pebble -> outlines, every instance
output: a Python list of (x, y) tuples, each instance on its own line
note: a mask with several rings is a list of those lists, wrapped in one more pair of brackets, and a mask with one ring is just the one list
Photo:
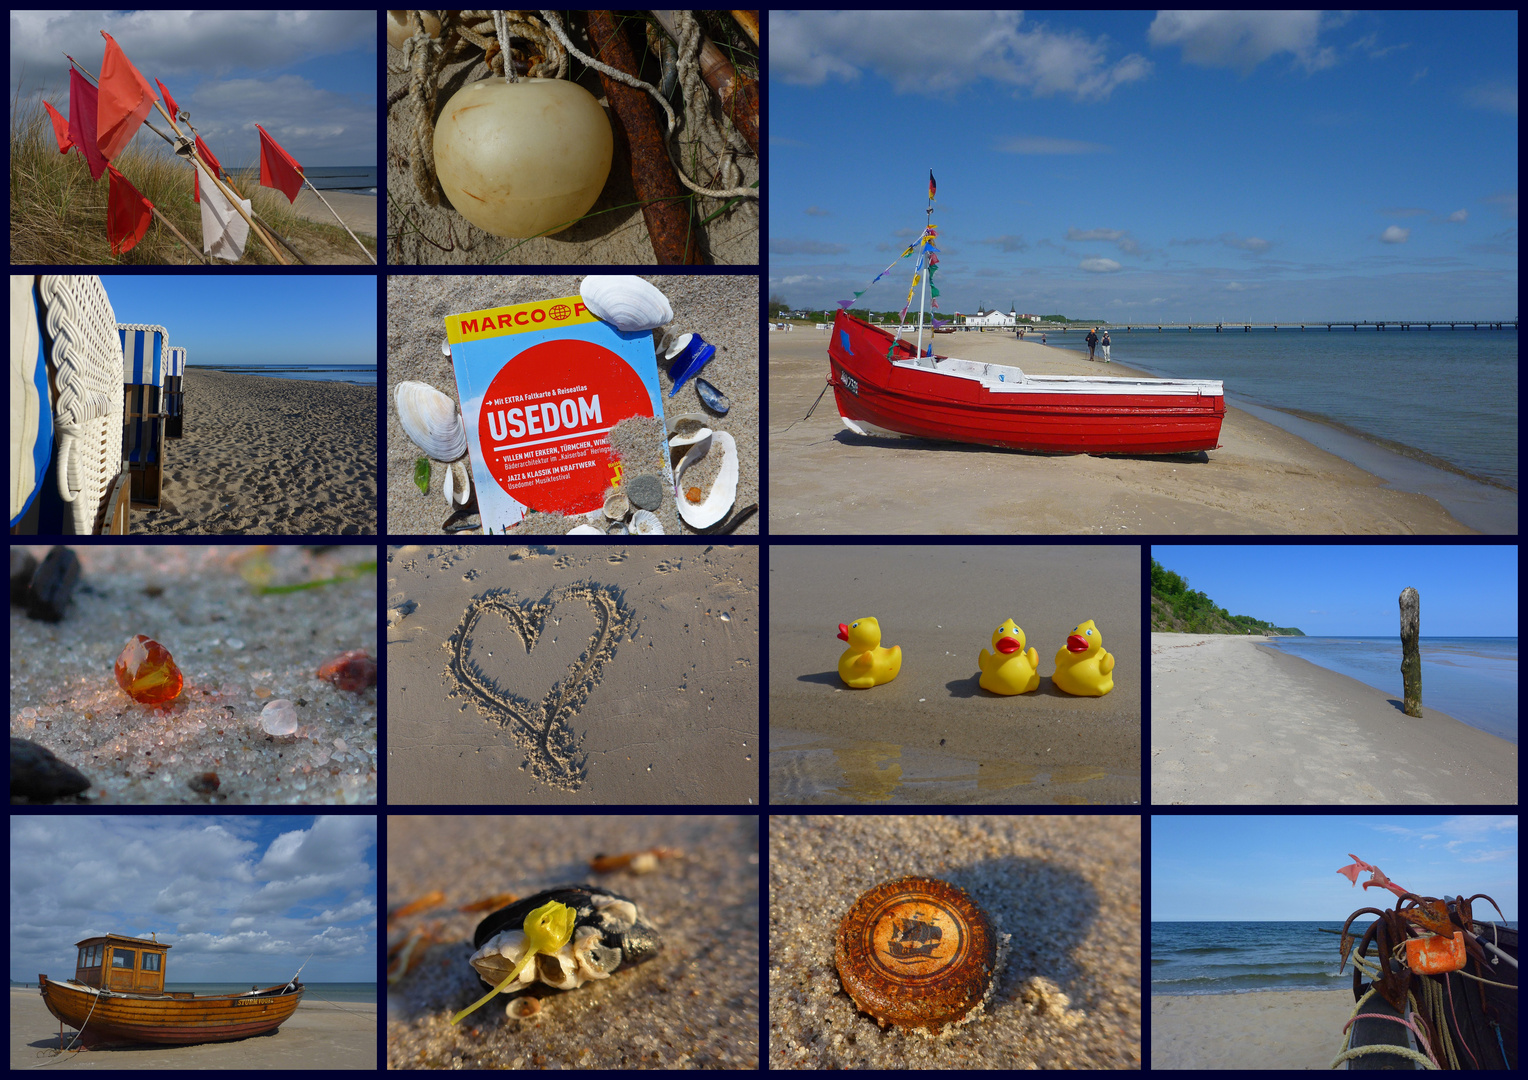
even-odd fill
[(22, 548), (12, 548), (10, 554), (10, 583), (11, 603), (20, 606), (26, 604), (30, 583), (38, 565), (37, 559)]
[(269, 734), (276, 736), (291, 735), (296, 731), (298, 724), (294, 706), (291, 701), (284, 699), (277, 699), (268, 703), (262, 711), (260, 721), (265, 731)]
[(73, 551), (63, 546), (54, 546), (34, 573), (28, 589), (27, 612), (30, 618), (52, 622), (61, 621), (70, 602), (80, 574), (79, 560)]
[(327, 661), (318, 668), (316, 677), (329, 681), (342, 690), (357, 693), (377, 684), (378, 668), (376, 661), (368, 656), (366, 649), (349, 650)]
[(631, 504), (641, 509), (653, 511), (661, 505), (663, 485), (656, 475), (642, 474), (633, 478), (625, 484), (627, 496)]
[(11, 793), (13, 798), (23, 797), (34, 802), (46, 802), (65, 796), (78, 794), (91, 787), (91, 781), (76, 769), (60, 760), (48, 749), (32, 741), (11, 737)]

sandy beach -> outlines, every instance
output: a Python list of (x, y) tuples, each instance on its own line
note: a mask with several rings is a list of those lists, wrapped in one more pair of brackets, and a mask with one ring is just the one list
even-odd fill
[[(387, 905), (390, 912), (435, 890), (443, 891), (446, 903), (389, 924), (389, 941), (400, 941), (417, 928), (433, 935), (423, 960), (387, 992), (387, 1067), (399, 1069), (639, 1069), (757, 1069), (759, 1065), (759, 837), (757, 817), (610, 816), (514, 817), (454, 815), (425, 817), (393, 816), (388, 821)], [(474, 929), (486, 913), (462, 913), (459, 907), (510, 891), (521, 899), (541, 890), (571, 883), (592, 884), (630, 898), (660, 934), (663, 949), (649, 960), (565, 993), (542, 987), (540, 1016), (523, 1021), (507, 1019), (503, 997), (452, 1026), (450, 1018), (489, 990), (469, 963)], [(661, 845), (683, 853), (660, 861), (650, 874), (593, 874), (587, 864), (594, 855), (644, 851)]]
[[(1143, 675), (1140, 618), (1140, 547), (772, 546), (770, 553), (770, 797), (772, 803), (1009, 803), (1136, 804), (1141, 800), (1140, 752)], [(904, 663), (895, 681), (865, 690), (845, 688), (835, 666), (846, 645), (836, 638), (837, 624), (868, 615), (879, 619), (885, 647), (901, 646)], [(1085, 619), (1095, 620), (1106, 650), (1115, 655), (1114, 690), (1103, 697), (1070, 696), (1052, 686), (1056, 655), (1074, 626)], [(1004, 697), (979, 688), (977, 655), (990, 646), (994, 627), (1012, 616), (1039, 654), (1040, 689)]]
[(1351, 990), (1325, 991), (1280, 991), (1238, 994), (1151, 997), (1152, 1033), (1150, 1063), (1152, 1069), (1328, 1069), (1341, 1048), (1342, 1028), (1354, 1006)]
[[(323, 197), (349, 228), (356, 233), (375, 237), (377, 233), (377, 196), (340, 192), (325, 191)], [(312, 191), (305, 186), (292, 204), (292, 211), (304, 219), (325, 224), (337, 225), (335, 216)]]
[[(401, 381), (423, 381), (459, 401), (459, 392), (452, 361), (440, 351), (446, 336), (444, 316), (543, 299), (578, 295), (583, 276), (394, 276), (389, 277), (387, 293), (387, 531), (393, 535), (447, 535), (442, 527), (449, 514), (443, 495), (443, 465), (433, 462), (429, 495), (424, 494), (413, 484), (414, 465), (423, 452), (407, 437), (398, 419), (395, 388)], [(649, 277), (666, 295), (676, 316), (666, 329), (676, 335), (694, 331), (717, 349), (700, 374), (729, 398), (730, 411), (709, 425), (734, 436), (740, 461), (735, 510), (760, 502), (760, 380), (758, 334), (758, 279), (751, 275)], [(672, 398), (667, 359), (657, 357), (664, 415), (705, 412), (690, 381)], [(667, 535), (696, 535), (676, 514), (669, 488), (657, 513)], [(556, 534), (581, 523), (575, 519), (537, 515), (534, 531)], [(637, 462), (636, 470), (661, 474), (662, 459), (655, 443), (649, 460)], [(761, 525), (757, 512), (737, 527), (736, 534), (757, 535)], [(529, 522), (520, 531), (532, 531)]]
[(751, 546), (612, 545), (598, 542), (552, 546), (390, 547), (387, 560), (388, 802), (395, 804), (672, 804), (677, 803), (758, 804), (759, 550)]
[[(40, 743), (93, 782), (78, 802), (90, 804), (357, 804), (376, 802), (378, 737), (376, 686), (353, 694), (316, 678), (317, 667), (345, 651), (362, 648), (377, 657), (376, 586), (375, 547), (339, 548), (318, 555), (301, 547), (83, 546), (74, 549), (82, 562), (79, 585), (61, 623), (37, 622), (13, 605), (10, 616), (10, 735)], [(144, 633), (167, 648), (185, 680), (182, 692), (168, 707), (152, 708), (130, 700), (115, 680), (112, 668), (128, 637)], [(270, 736), (259, 722), (263, 708), (277, 698), (294, 702), (300, 727), (291, 736)], [(320, 581), (331, 583), (286, 593), (256, 593), (256, 583), (280, 586)], [(189, 785), (204, 772), (216, 772), (220, 787), (209, 797)], [(39, 559), (47, 547), (30, 547)]]
[[(827, 332), (802, 328), (770, 334), (770, 530), (777, 533), (885, 533), (1300, 534), (1433, 534), (1470, 532), (1431, 498), (1384, 488), (1379, 478), (1276, 427), (1228, 407), (1218, 449), (1196, 458), (1046, 456), (956, 444), (856, 436), (843, 427), (830, 389), (809, 419), (796, 423), (813, 405), (828, 373)], [(1143, 374), (1121, 366), (1089, 362), (1072, 352), (1015, 340), (1012, 334), (962, 333), (939, 347), (972, 361), (1017, 364), (1032, 374), (1093, 375)]]
[(132, 510), (130, 521), (132, 534), (253, 535), (374, 535), (377, 531), (376, 387), (336, 382), (283, 379), (189, 368), (185, 375), (183, 438), (164, 440), (160, 510)]
[(1152, 633), (1151, 791), (1153, 804), (1511, 804), (1517, 801), (1517, 746), (1477, 730), (1424, 705), (1422, 718), (1406, 717), (1397, 698), (1348, 677), (1262, 645), (1268, 638)]
[[(1140, 817), (1095, 815), (906, 816), (877, 814), (837, 816), (776, 816), (770, 820), (769, 1065), (777, 1069), (1138, 1069), (1141, 1065), (1141, 1000)], [(1001, 933), (1010, 934), (1010, 953), (981, 1016), (937, 1039), (882, 1029), (844, 993), (834, 962), (834, 929), (857, 897), (877, 884), (904, 875), (934, 876), (966, 889)]]
[[(10, 1068), (16, 1070), (45, 1067), (51, 1070), (155, 1069), (326, 1070), (377, 1069), (376, 1003), (303, 1001), (294, 1015), (272, 1034), (228, 1042), (178, 1046), (136, 1045), (57, 1054), (59, 1023), (48, 1011), (37, 988), (12, 988), (10, 996), (11, 1034)], [(66, 1046), (74, 1035), (74, 1028), (64, 1028)]]

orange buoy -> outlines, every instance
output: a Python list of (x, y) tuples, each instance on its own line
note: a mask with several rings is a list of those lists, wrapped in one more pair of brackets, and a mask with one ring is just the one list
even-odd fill
[(1463, 969), (1466, 961), (1466, 952), (1462, 932), (1455, 931), (1451, 939), (1439, 936), (1408, 939), (1406, 943), (1407, 965), (1413, 973), (1420, 975), (1439, 975)]

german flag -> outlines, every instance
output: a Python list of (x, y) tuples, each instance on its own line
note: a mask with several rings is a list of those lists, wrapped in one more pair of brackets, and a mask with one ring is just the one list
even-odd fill
[(936, 185), (934, 175), (931, 170), (930, 174), (929, 191), (929, 199), (931, 203), (935, 199), (936, 189)]

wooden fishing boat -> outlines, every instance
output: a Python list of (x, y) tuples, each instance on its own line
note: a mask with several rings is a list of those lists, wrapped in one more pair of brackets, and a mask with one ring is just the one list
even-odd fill
[(889, 434), (1041, 452), (1144, 455), (1173, 454), (1216, 449), (1225, 408), (1221, 381), (1111, 377), (1028, 376), (1019, 367), (972, 362), (939, 355), (915, 356), (915, 346), (840, 310), (829, 340), (830, 382), (843, 423), (857, 434)]
[(293, 1015), (305, 989), (296, 978), (287, 984), (253, 989), (244, 993), (199, 995), (164, 990), (166, 943), (111, 934), (80, 940), (76, 977), (59, 983), (39, 974), (40, 992), (49, 1011), (64, 1025), (80, 1030), (80, 1040), (86, 1048), (133, 1043), (184, 1044), (234, 1040), (272, 1032)]

